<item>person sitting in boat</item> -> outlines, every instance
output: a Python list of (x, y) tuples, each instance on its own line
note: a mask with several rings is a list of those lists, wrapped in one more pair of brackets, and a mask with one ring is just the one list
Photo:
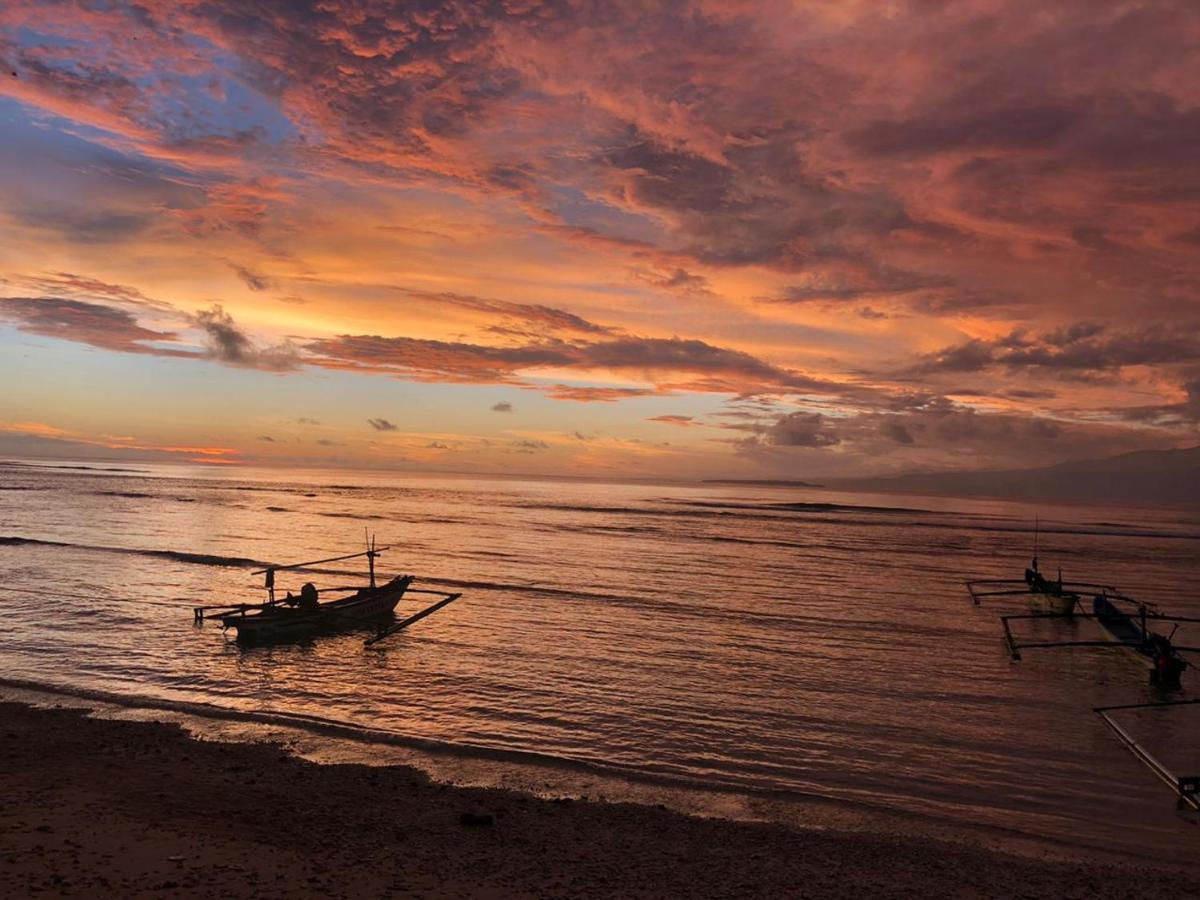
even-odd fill
[(313, 584), (310, 582), (303, 585), (300, 592), (299, 605), (301, 609), (313, 610), (319, 607), (318, 592)]

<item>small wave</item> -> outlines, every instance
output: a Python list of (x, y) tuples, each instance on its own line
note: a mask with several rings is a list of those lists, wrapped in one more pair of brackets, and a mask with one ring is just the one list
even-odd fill
[(104, 467), (81, 465), (72, 465), (10, 461), (0, 461), (0, 467), (44, 469), (58, 470), (87, 471), (144, 474), (150, 474), (149, 470), (112, 467)]
[(652, 507), (584, 505), (580, 504), (515, 504), (521, 508), (571, 512), (668, 517), (713, 517), (736, 516), (744, 518), (769, 518), (777, 520), (788, 512), (819, 513), (863, 513), (937, 515), (934, 511), (913, 508), (864, 506), (830, 503), (772, 503), (760, 504), (706, 501), (678, 501), (664, 499), (660, 502), (671, 504), (670, 508)]
[(0, 536), (0, 546), (38, 546), (68, 548), (88, 551), (145, 556), (155, 558), (163, 558), (181, 562), (223, 567), (242, 568), (267, 567), (268, 563), (248, 558), (168, 550), (129, 548), (91, 545), (11, 536)]
[(739, 503), (724, 501), (701, 501), (664, 499), (663, 502), (674, 503), (686, 506), (715, 509), (728, 509), (758, 511), (776, 510), (802, 512), (850, 512), (863, 513), (935, 515), (934, 511), (918, 508), (870, 506), (829, 502), (795, 502)]
[(93, 493), (98, 496), (107, 496), (134, 499), (152, 499), (154, 495), (142, 492), (126, 491), (109, 491), (98, 491)]
[(291, 512), (287, 508), (275, 506), (267, 506), (265, 509), (270, 512)]
[(557, 511), (610, 514), (650, 515), (663, 517), (672, 516), (707, 515), (715, 515), (711, 513), (652, 508), (648, 507), (626, 507), (566, 504), (540, 503), (517, 503), (513, 506), (523, 509)]
[(338, 513), (340, 512), (322, 512), (316, 514), (324, 517), (360, 520), (382, 520), (387, 517), (375, 514)]

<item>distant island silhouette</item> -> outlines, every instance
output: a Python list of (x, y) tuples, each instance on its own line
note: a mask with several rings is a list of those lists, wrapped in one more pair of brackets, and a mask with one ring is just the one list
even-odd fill
[(1200, 501), (1200, 446), (1190, 448), (1136, 451), (1106, 458), (1070, 461), (1046, 467), (1014, 470), (976, 470), (920, 473), (865, 479), (838, 479), (836, 488), (863, 491), (876, 490), (1046, 500), (1056, 499), (1101, 502), (1126, 502), (1160, 504), (1194, 504)]
[(741, 485), (767, 486), (776, 487), (821, 488), (825, 486), (818, 484), (795, 480), (764, 480), (742, 479), (707, 479), (702, 482), (708, 484)]

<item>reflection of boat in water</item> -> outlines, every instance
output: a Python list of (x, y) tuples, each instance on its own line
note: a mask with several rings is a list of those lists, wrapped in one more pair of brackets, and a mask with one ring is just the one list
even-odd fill
[[(302, 641), (321, 635), (371, 628), (378, 632), (364, 643), (369, 645), (414, 623), (459, 598), (461, 594), (412, 588), (415, 577), (411, 575), (398, 576), (382, 585), (376, 585), (374, 561), (386, 548), (376, 549), (372, 540), (366, 552), (301, 563), (268, 567), (255, 573), (264, 575), (269, 599), (263, 603), (194, 608), (194, 619), (199, 624), (207, 618), (220, 621), (224, 629), (235, 629), (239, 643), (247, 645)], [(366, 556), (369, 564), (369, 582), (366, 586), (325, 588), (324, 593), (355, 592), (349, 596), (321, 603), (319, 590), (311, 582), (304, 585), (297, 597), (288, 592), (284, 597), (277, 597), (275, 589), (275, 572), (300, 569)], [(394, 622), (394, 610), (407, 593), (437, 594), (441, 600), (399, 622)]]

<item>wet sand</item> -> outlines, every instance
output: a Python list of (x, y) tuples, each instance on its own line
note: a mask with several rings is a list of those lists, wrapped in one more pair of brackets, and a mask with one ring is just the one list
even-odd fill
[(4, 771), (0, 829), (0, 896), (363, 897), (387, 895), (422, 897), (1001, 897), (1161, 897), (1200, 895), (1200, 870), (1132, 864), (1111, 865), (1030, 859), (970, 846), (892, 835), (829, 833), (688, 817), (661, 808), (561, 799), (539, 799), (501, 790), (457, 788), (433, 784), (413, 769), (309, 764), (269, 744), (226, 744), (195, 741), (174, 725), (90, 719), (78, 711), (0, 703), (0, 771)]

